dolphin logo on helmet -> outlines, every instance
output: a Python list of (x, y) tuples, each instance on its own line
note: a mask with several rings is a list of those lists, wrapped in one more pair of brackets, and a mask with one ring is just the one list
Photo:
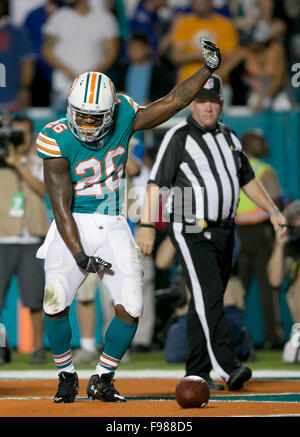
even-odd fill
[[(110, 79), (105, 74), (97, 72), (85, 72), (77, 77), (74, 81), (70, 90), (68, 98), (67, 111), (67, 117), (72, 133), (79, 139), (86, 142), (92, 142), (101, 139), (109, 130), (113, 122), (114, 109), (116, 102), (116, 93), (114, 85)], [(85, 116), (89, 115), (103, 120), (100, 126), (82, 125), (78, 125), (77, 118), (78, 114)]]

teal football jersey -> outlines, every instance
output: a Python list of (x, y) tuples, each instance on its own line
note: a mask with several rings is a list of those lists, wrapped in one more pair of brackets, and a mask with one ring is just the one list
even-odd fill
[[(37, 138), (36, 143), (38, 154), (42, 159), (65, 158), (69, 163), (69, 171), (73, 189), (72, 212), (87, 213), (97, 212), (112, 215), (122, 214), (126, 174), (125, 169), (128, 153), (129, 141), (132, 135), (132, 124), (139, 106), (127, 96), (118, 94), (114, 117), (114, 123), (108, 133), (96, 143), (83, 142), (73, 135), (65, 118), (49, 123), (42, 129)], [(97, 147), (100, 142), (102, 147)]]

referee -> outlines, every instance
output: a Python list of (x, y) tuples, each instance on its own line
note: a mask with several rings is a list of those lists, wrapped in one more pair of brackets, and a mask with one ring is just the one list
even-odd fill
[(186, 365), (186, 375), (198, 375), (206, 380), (211, 390), (223, 390), (224, 386), (213, 381), (210, 377), (212, 367), (227, 384), (229, 390), (239, 390), (251, 376), (251, 370), (240, 363), (233, 350), (229, 328), (223, 306), (223, 297), (231, 271), (234, 236), (234, 217), (238, 205), (240, 186), (248, 197), (269, 214), (270, 220), (275, 230), (280, 230), (284, 235), (286, 221), (264, 188), (256, 178), (238, 138), (232, 130), (218, 121), (223, 104), (221, 79), (216, 75), (212, 75), (190, 106), (191, 114), (186, 120), (176, 125), (167, 132), (160, 147), (150, 175), (148, 183), (137, 241), (143, 255), (150, 255), (153, 249), (155, 233), (153, 226), (158, 209), (161, 187), (168, 187), (170, 191), (168, 206), (169, 220), (169, 233), (184, 271), (185, 278), (191, 295), (187, 319), (188, 323), (187, 333), (189, 346), (189, 354)]

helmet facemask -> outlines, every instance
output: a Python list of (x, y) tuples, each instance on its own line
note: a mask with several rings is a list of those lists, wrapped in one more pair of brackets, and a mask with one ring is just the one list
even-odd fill
[[(94, 142), (99, 140), (107, 134), (113, 122), (113, 117), (116, 100), (116, 94), (114, 84), (105, 74), (97, 72), (88, 72), (82, 74), (76, 78), (71, 88), (68, 99), (67, 117), (71, 131), (79, 140), (86, 142)], [(93, 123), (85, 121), (85, 116), (89, 116), (94, 119)]]
[[(96, 141), (100, 139), (107, 134), (113, 122), (114, 105), (110, 110), (101, 112), (94, 113), (77, 109), (69, 104), (67, 111), (67, 118), (69, 122), (70, 128), (72, 132), (76, 137), (82, 141), (87, 142), (92, 142)], [(97, 127), (93, 125), (78, 125), (77, 114), (96, 116), (103, 116), (101, 125)]]

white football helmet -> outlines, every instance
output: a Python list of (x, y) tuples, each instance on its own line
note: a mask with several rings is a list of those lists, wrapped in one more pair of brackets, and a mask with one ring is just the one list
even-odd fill
[[(109, 130), (113, 122), (113, 116), (116, 99), (116, 91), (113, 83), (105, 74), (97, 72), (87, 72), (78, 76), (74, 81), (68, 96), (67, 117), (71, 130), (76, 137), (83, 141), (90, 142), (98, 140), (104, 136)], [(100, 126), (83, 125), (79, 126), (76, 120), (76, 116), (81, 114), (84, 115), (90, 115), (102, 118), (102, 122)]]

